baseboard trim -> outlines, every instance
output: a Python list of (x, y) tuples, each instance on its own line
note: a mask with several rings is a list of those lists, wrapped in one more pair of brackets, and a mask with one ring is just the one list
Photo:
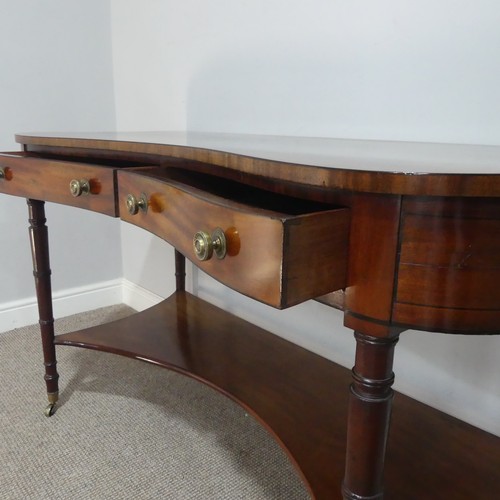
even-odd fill
[(132, 308), (138, 311), (144, 310), (157, 304), (164, 299), (160, 296), (130, 281), (126, 279), (122, 279), (122, 302)]
[[(54, 318), (59, 318), (107, 306), (124, 303), (137, 310), (143, 310), (162, 301), (161, 297), (125, 279), (117, 279), (76, 288), (72, 288), (53, 293)], [(0, 304), (0, 333), (36, 323), (39, 319), (36, 298), (31, 297), (26, 299)]]

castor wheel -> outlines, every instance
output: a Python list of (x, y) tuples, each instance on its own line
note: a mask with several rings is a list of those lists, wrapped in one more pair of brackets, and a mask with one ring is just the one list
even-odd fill
[(49, 403), (47, 407), (45, 409), (44, 413), (46, 417), (50, 417), (55, 413), (56, 409), (56, 404), (54, 403)]

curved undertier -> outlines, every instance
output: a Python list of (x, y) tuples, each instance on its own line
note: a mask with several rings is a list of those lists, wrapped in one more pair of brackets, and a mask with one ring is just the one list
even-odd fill
[[(165, 367), (192, 377), (220, 391), (243, 406), (265, 426), (283, 447), (317, 499), (333, 499), (332, 492), (339, 492), (344, 470), (348, 390), (351, 379), (350, 371), (212, 305), (186, 292), (178, 291), (156, 306), (121, 320), (71, 333), (56, 336), (55, 344), (84, 347), (123, 355)], [(498, 472), (500, 468), (499, 439), (402, 395), (396, 394), (386, 464), (386, 499), (488, 498), (498, 485)], [(458, 474), (467, 474), (467, 484), (449, 480)]]

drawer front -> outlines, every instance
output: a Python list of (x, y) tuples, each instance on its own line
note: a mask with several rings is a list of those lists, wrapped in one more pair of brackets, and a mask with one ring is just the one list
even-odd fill
[(500, 203), (497, 199), (437, 198), (405, 198), (402, 208), (402, 224), (396, 300), (393, 309), (393, 318), (396, 323), (416, 328), (457, 333), (498, 333), (500, 329), (498, 321), (500, 312)]
[(0, 193), (9, 194), (22, 197), (44, 200), (87, 209), (109, 215), (117, 216), (115, 193), (114, 171), (111, 167), (30, 157), (20, 155), (0, 154)]
[[(204, 193), (186, 186), (136, 173), (120, 171), (118, 175), (119, 205), (120, 217), (124, 220), (146, 229), (166, 240), (204, 271), (226, 285), (246, 295), (278, 308), (284, 308), (344, 287), (346, 279), (346, 266), (349, 224), (349, 214), (347, 208), (290, 216), (259, 209)], [(215, 254), (208, 260), (202, 261), (197, 257), (192, 238), (201, 230), (211, 235), (217, 228), (222, 229), (226, 242), (227, 253), (221, 260)], [(128, 211), (127, 198), (131, 194), (138, 200), (143, 194), (147, 205), (147, 210), (140, 209), (133, 215)]]

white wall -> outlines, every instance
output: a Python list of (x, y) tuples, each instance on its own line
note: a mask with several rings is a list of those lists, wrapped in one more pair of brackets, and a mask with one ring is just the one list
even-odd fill
[[(115, 118), (110, 30), (110, 1), (92, 0), (81, 1), (71, 0), (26, 0), (18, 1), (0, 0), (0, 150), (20, 150), (13, 137), (16, 132), (115, 129)], [(46, 203), (46, 211), (48, 216), (52, 255), (53, 286), (57, 296), (70, 295), (79, 290), (97, 287), (96, 283), (121, 278), (121, 263), (118, 222), (92, 213), (81, 213), (72, 208)], [(27, 209), (25, 201), (19, 198), (0, 196), (0, 254), (1, 258), (0, 317), (3, 330), (35, 321), (34, 294), (31, 258), (29, 251)]]
[[(408, 1), (314, 0), (306, 2), (283, 0), (258, 0), (246, 1), (214, 0), (152, 1), (112, 0), (112, 28), (117, 124), (118, 130), (181, 129), (357, 138), (500, 144), (500, 67), (497, 60), (500, 47), (500, 4), (492, 1)], [(396, 388), (426, 402), (500, 435), (500, 339), (496, 337), (457, 337), (411, 332), (403, 334), (396, 355)], [(313, 301), (280, 313), (228, 291), (200, 273), (194, 272), (192, 285), (197, 293), (283, 336), (350, 367), (353, 361), (354, 342), (351, 332), (342, 327), (342, 315)], [(151, 265), (165, 266), (168, 246), (151, 238), (142, 250), (138, 230), (123, 227), (125, 273), (145, 287), (163, 295), (173, 289), (172, 270), (151, 277)]]
[(381, 0), (376, 2), (357, 0), (312, 0), (308, 2), (277, 0), (230, 1), (225, 0), (173, 2), (121, 0), (113, 2), (113, 32), (118, 124), (123, 128), (134, 127), (160, 129), (173, 126), (195, 129), (301, 135), (478, 143), (498, 143), (499, 89), (498, 56), (500, 10), (495, 1), (442, 0), (436, 1)]

